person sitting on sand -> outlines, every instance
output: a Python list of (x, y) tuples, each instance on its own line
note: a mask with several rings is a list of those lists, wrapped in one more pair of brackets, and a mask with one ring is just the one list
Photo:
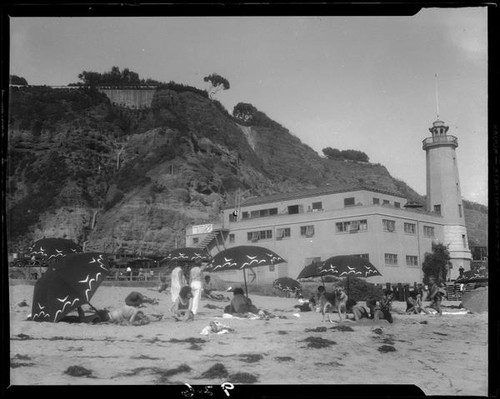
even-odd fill
[(249, 312), (251, 313), (258, 314), (259, 310), (252, 302), (249, 298), (244, 295), (243, 289), (238, 287), (233, 289), (233, 298), (231, 301), (230, 305), (226, 306), (223, 313), (234, 314), (244, 314)]
[(406, 314), (420, 314), (421, 312), (428, 313), (425, 309), (422, 304), (422, 297), (421, 293), (417, 292), (410, 292), (410, 294), (406, 301), (407, 305), (406, 312)]
[(194, 320), (194, 316), (191, 310), (190, 311), (193, 297), (192, 290), (190, 286), (183, 286), (180, 290), (179, 294), (177, 298), (171, 308), (172, 316), (176, 321), (190, 321)]
[(209, 275), (205, 275), (204, 280), (204, 284), (202, 292), (202, 298), (205, 298), (215, 300), (226, 300), (227, 298), (220, 294), (215, 294), (213, 288), (211, 284), (211, 276)]
[[(389, 289), (385, 289), (387, 290), (384, 290), (384, 294), (380, 300), (379, 303), (379, 309), (382, 313), (384, 318), (380, 318), (380, 314), (378, 314), (378, 319), (384, 319), (392, 323), (393, 319), (391, 314), (392, 306), (393, 295), (393, 291)], [(375, 314), (374, 317), (375, 319)]]
[(300, 312), (315, 311), (316, 301), (313, 295), (309, 300), (304, 300), (302, 295), (300, 295), (298, 300), (299, 304), (294, 306), (294, 308), (297, 308)]
[[(373, 319), (375, 314), (375, 310), (377, 306), (377, 302), (375, 298), (371, 297), (366, 301), (366, 305), (369, 310), (365, 309), (367, 308), (361, 304), (357, 304), (353, 306), (352, 310), (355, 322), (364, 318)], [(383, 313), (379, 310), (380, 314), (377, 317), (383, 316)]]
[(141, 307), (144, 303), (154, 304), (158, 303), (157, 299), (155, 299), (147, 297), (140, 293), (135, 291), (132, 291), (125, 299), (125, 304), (129, 306), (137, 307)]

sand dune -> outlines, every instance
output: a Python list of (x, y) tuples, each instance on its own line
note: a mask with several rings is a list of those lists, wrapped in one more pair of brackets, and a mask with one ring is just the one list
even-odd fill
[[(383, 321), (376, 324), (371, 321), (364, 322), (322, 323), (320, 314), (309, 312), (294, 316), (295, 299), (249, 295), (255, 304), (281, 317), (268, 320), (222, 319), (222, 307), (228, 303), (203, 299), (196, 320), (190, 323), (176, 322), (169, 317), (170, 298), (168, 294), (154, 292), (146, 288), (133, 289), (159, 299), (159, 304), (145, 307), (145, 313), (166, 314), (163, 320), (142, 326), (70, 324), (66, 323), (43, 323), (26, 321), (26, 316), (30, 313), (33, 285), (10, 285), (10, 385), (144, 385), (167, 384), (216, 385), (224, 382), (266, 384), (415, 384), (427, 395), (468, 395), (487, 396), (487, 355), (488, 314), (445, 315), (441, 316), (395, 314), (393, 325)], [(118, 308), (132, 288), (101, 286), (91, 302), (97, 308)], [(201, 330), (215, 320), (235, 330), (226, 334), (201, 335)], [(405, 304), (396, 302), (395, 311), (404, 309)], [(19, 306), (24, 299), (29, 306)]]

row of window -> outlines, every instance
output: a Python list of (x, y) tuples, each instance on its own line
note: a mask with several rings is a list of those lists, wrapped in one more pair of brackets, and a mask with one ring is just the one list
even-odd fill
[[(336, 223), (336, 229), (337, 233), (365, 231), (368, 229), (368, 224), (366, 219), (349, 221)], [(255, 242), (261, 239), (273, 239), (273, 232), (272, 228), (267, 230), (263, 230), (247, 232), (247, 240), (250, 241)], [(308, 225), (306, 226), (300, 226), (300, 236), (308, 238), (313, 237), (315, 233), (314, 225)], [(276, 240), (282, 240), (280, 239), (291, 237), (291, 228), (288, 227), (284, 228), (276, 228)], [(382, 220), (383, 226), (383, 230), (389, 232), (395, 232), (395, 221), (386, 219)], [(404, 232), (408, 234), (416, 234), (416, 224), (404, 222)], [(434, 227), (430, 226), (424, 226), (423, 231), (425, 237), (434, 237)], [(234, 234), (230, 234), (230, 242), (234, 242)]]
[[(398, 265), (398, 254), (386, 253), (384, 255), (385, 264), (388, 265), (394, 266)], [(418, 266), (418, 256), (410, 255), (406, 255), (406, 265), (409, 266)]]
[[(247, 212), (249, 211), (244, 211), (241, 216), (243, 220), (270, 216), (274, 216), (278, 214), (278, 208), (273, 208), (263, 209)], [(286, 208), (287, 214), (296, 214), (304, 212), (304, 205), (291, 205)], [(321, 201), (317, 202), (313, 202), (311, 206), (308, 206), (308, 212), (323, 211), (323, 206)], [(356, 206), (355, 197), (348, 197), (344, 199), (344, 207)], [(380, 204), (380, 199), (373, 196), (373, 204)], [(230, 215), (230, 221), (237, 221), (237, 216), (233, 214)], [(400, 202), (394, 202), (394, 207), (398, 208), (402, 207)], [(382, 205), (390, 205), (390, 200), (383, 200)]]

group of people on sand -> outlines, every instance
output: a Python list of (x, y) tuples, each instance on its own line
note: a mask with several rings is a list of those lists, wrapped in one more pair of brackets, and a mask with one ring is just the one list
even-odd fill
[[(407, 303), (406, 314), (418, 314), (423, 313), (428, 314), (432, 312), (428, 308), (433, 309), (438, 315), (442, 315), (441, 302), (446, 294), (445, 290), (439, 282), (434, 276), (429, 276), (430, 285), (428, 291), (424, 290), (410, 292), (406, 302)], [(386, 320), (390, 323), (393, 323), (392, 310), (392, 304), (394, 297), (393, 291), (389, 289), (385, 289), (382, 296), (379, 298), (372, 296), (363, 304), (357, 303), (352, 307), (353, 321), (359, 321), (363, 319), (380, 320)], [(309, 300), (305, 300), (302, 295), (299, 295), (299, 304), (293, 307), (302, 312), (313, 311), (322, 311), (319, 309), (320, 297), (326, 293), (324, 286), (319, 286), (316, 297), (312, 296)], [(427, 299), (431, 301), (427, 309), (422, 302)], [(347, 295), (343, 298), (347, 303)]]

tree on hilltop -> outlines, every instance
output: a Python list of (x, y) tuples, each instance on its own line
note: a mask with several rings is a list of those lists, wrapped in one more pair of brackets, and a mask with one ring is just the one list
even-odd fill
[(156, 81), (151, 79), (143, 80), (145, 79), (140, 79), (139, 74), (126, 68), (121, 71), (119, 67), (113, 66), (109, 72), (101, 73), (90, 71), (84, 71), (77, 76), (86, 86), (94, 87), (98, 85), (112, 85), (110, 86), (129, 85), (154, 84), (160, 84)]
[(27, 86), (28, 84), (25, 78), (14, 75), (10, 75), (9, 83), (12, 85), (18, 85)]
[(211, 73), (213, 74), (204, 77), (204, 81), (209, 83), (209, 87), (207, 91), (211, 100), (215, 95), (215, 94), (221, 90), (228, 90), (230, 87), (229, 81), (225, 78), (215, 73)]
[(243, 103), (239, 102), (233, 109), (233, 115), (235, 118), (244, 122), (250, 122), (255, 116), (258, 111), (254, 106), (248, 103)]
[(369, 158), (365, 152), (350, 149), (348, 150), (344, 150), (340, 151), (339, 149), (335, 149), (330, 147), (325, 147), (322, 151), (325, 156), (329, 159), (343, 159), (355, 161), (365, 162), (369, 162)]

